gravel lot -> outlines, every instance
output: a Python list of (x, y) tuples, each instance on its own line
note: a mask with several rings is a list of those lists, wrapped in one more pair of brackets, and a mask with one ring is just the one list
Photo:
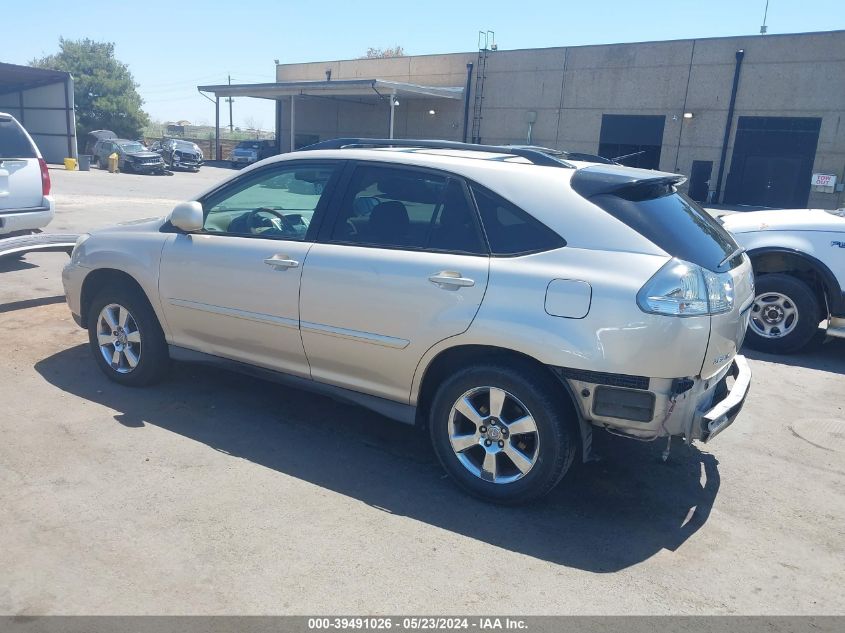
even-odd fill
[[(669, 464), (657, 463), (662, 446), (601, 436), (596, 440), (604, 460), (572, 472), (546, 502), (527, 508), (507, 509), (479, 503), (460, 494), (443, 475), (424, 435), (368, 412), (309, 394), (214, 369), (176, 364), (169, 381), (147, 390), (130, 390), (106, 381), (89, 356), (86, 333), (75, 326), (63, 301), (60, 277), (64, 254), (32, 254), (0, 265), (0, 614), (311, 614), (315, 613), (612, 614), (845, 614), (845, 341), (831, 341), (806, 354), (784, 358), (752, 355), (753, 390), (741, 418), (710, 446), (676, 447)], [(52, 170), (57, 213), (52, 232), (81, 232), (123, 220), (160, 214), (232, 173), (207, 166), (201, 172), (162, 177)]]

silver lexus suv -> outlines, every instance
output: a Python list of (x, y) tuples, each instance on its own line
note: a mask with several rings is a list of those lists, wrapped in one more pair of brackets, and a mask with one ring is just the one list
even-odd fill
[(729, 234), (703, 210), (675, 190), (682, 176), (617, 166), (564, 161), (534, 149), (426, 141), (341, 139), (261, 161), (189, 202), (178, 204), (167, 217), (127, 224), (81, 236), (63, 273), (67, 301), (77, 323), (88, 330), (93, 357), (107, 377), (126, 386), (147, 385), (163, 376), (171, 359), (210, 362), (313, 390), (363, 406), (391, 418), (426, 428), (442, 465), (458, 485), (474, 495), (502, 503), (519, 503), (544, 495), (556, 485), (577, 458), (589, 458), (593, 427), (637, 439), (678, 438), (709, 441), (735, 420), (751, 384), (748, 364), (738, 355), (754, 294), (751, 263)]

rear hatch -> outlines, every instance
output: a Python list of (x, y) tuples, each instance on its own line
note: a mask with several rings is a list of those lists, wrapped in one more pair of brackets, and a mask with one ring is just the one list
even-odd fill
[(14, 118), (5, 114), (0, 114), (0, 211), (42, 207), (42, 184), (38, 150), (26, 132)]
[(612, 166), (594, 166), (578, 170), (573, 176), (571, 183), (574, 190), (652, 242), (671, 256), (716, 273), (729, 273), (733, 283), (734, 302), (729, 311), (711, 316), (711, 331), (707, 349), (703, 351), (701, 377), (707, 378), (719, 372), (735, 355), (743, 342), (753, 295), (753, 280), (750, 262), (732, 237), (719, 222), (694, 202), (675, 189), (686, 180), (682, 176), (660, 172)]

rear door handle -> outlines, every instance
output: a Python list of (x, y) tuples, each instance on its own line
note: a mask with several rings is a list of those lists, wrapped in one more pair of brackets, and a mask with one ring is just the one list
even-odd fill
[(456, 289), (462, 287), (472, 287), (476, 282), (472, 279), (463, 277), (460, 272), (450, 271), (442, 271), (428, 277), (429, 281), (441, 288), (446, 289)]
[(281, 270), (298, 267), (299, 265), (299, 261), (292, 259), (285, 255), (275, 255), (263, 260), (265, 264), (277, 270)]

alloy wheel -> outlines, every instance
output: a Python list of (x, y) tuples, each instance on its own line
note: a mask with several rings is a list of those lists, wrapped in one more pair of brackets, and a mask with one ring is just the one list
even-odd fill
[(782, 338), (793, 332), (798, 323), (799, 315), (795, 302), (784, 294), (776, 292), (768, 292), (756, 296), (751, 310), (750, 323), (754, 332), (762, 337), (771, 339)]
[(539, 436), (537, 424), (525, 405), (512, 394), (501, 388), (484, 386), (472, 389), (461, 395), (453, 405), (449, 414), (448, 427), (449, 440), (456, 457), (467, 470), (480, 479), (497, 484), (512, 483), (527, 475), (536, 464), (539, 454)]
[(136, 368), (140, 360), (141, 354), (141, 334), (133, 316), (125, 307), (114, 303), (105, 306), (100, 312), (97, 322), (97, 341), (102, 355), (108, 365), (116, 372), (122, 374), (128, 374)]

